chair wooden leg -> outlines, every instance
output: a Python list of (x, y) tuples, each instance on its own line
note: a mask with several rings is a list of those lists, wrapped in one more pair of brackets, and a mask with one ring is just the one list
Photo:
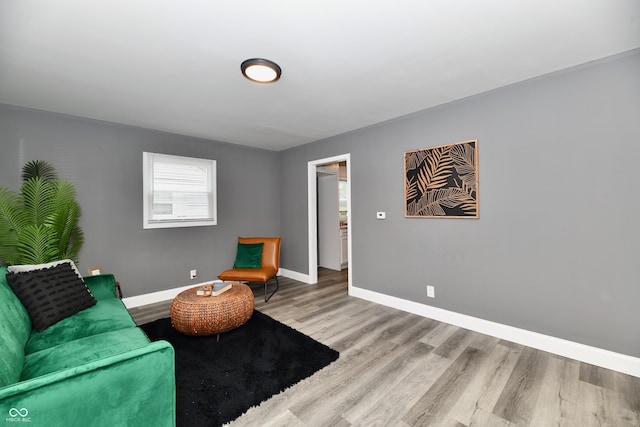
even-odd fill
[(277, 276), (274, 276), (276, 280), (276, 289), (267, 297), (267, 282), (264, 283), (265, 291), (265, 303), (276, 293), (279, 288), (279, 284)]

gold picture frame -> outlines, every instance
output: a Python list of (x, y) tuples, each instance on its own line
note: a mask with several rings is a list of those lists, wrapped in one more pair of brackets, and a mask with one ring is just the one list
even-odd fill
[(405, 217), (412, 218), (479, 218), (478, 175), (478, 139), (404, 152), (404, 169)]

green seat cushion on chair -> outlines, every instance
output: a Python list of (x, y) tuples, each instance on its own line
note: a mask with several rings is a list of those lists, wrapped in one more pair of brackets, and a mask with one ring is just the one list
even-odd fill
[(26, 356), (21, 380), (26, 380), (69, 368), (85, 365), (90, 362), (149, 345), (149, 340), (141, 329), (136, 327), (132, 327), (116, 331), (107, 332), (79, 339), (65, 343), (30, 354)]
[(100, 300), (93, 306), (77, 313), (71, 317), (62, 320), (43, 331), (34, 330), (25, 348), (26, 355), (70, 341), (107, 332), (136, 326), (128, 311), (123, 308), (123, 304), (120, 300), (113, 298), (112, 299)]
[(233, 268), (262, 268), (262, 252), (264, 243), (238, 243), (237, 248), (237, 253)]
[(28, 313), (20, 301), (10, 288), (6, 280), (7, 269), (4, 267), (0, 267), (0, 388), (18, 381), (24, 364), (24, 347), (30, 335), (32, 326)]

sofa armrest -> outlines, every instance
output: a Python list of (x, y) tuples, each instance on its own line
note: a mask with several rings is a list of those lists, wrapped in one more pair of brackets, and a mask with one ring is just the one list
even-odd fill
[[(88, 363), (84, 365), (67, 369), (0, 388), (0, 413), (9, 418), (19, 418), (21, 422), (28, 422), (30, 427), (112, 426), (116, 425), (155, 426), (175, 426), (176, 421), (175, 378), (174, 350), (167, 341), (155, 341), (144, 347)], [(7, 425), (15, 424), (7, 419)]]
[(113, 274), (99, 274), (101, 275), (85, 276), (83, 279), (97, 301), (98, 300), (112, 298), (116, 298), (116, 282)]

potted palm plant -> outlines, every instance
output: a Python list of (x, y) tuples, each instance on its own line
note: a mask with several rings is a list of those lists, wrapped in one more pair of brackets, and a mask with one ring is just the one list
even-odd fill
[(25, 264), (40, 264), (63, 259), (71, 259), (77, 262), (77, 257), (84, 240), (83, 232), (78, 224), (81, 213), (80, 207), (75, 198), (76, 192), (73, 184), (56, 176), (54, 168), (45, 161), (37, 160), (25, 164), (22, 170), (23, 183), (19, 193), (14, 192), (7, 188), (0, 186), (0, 257), (6, 265)]

